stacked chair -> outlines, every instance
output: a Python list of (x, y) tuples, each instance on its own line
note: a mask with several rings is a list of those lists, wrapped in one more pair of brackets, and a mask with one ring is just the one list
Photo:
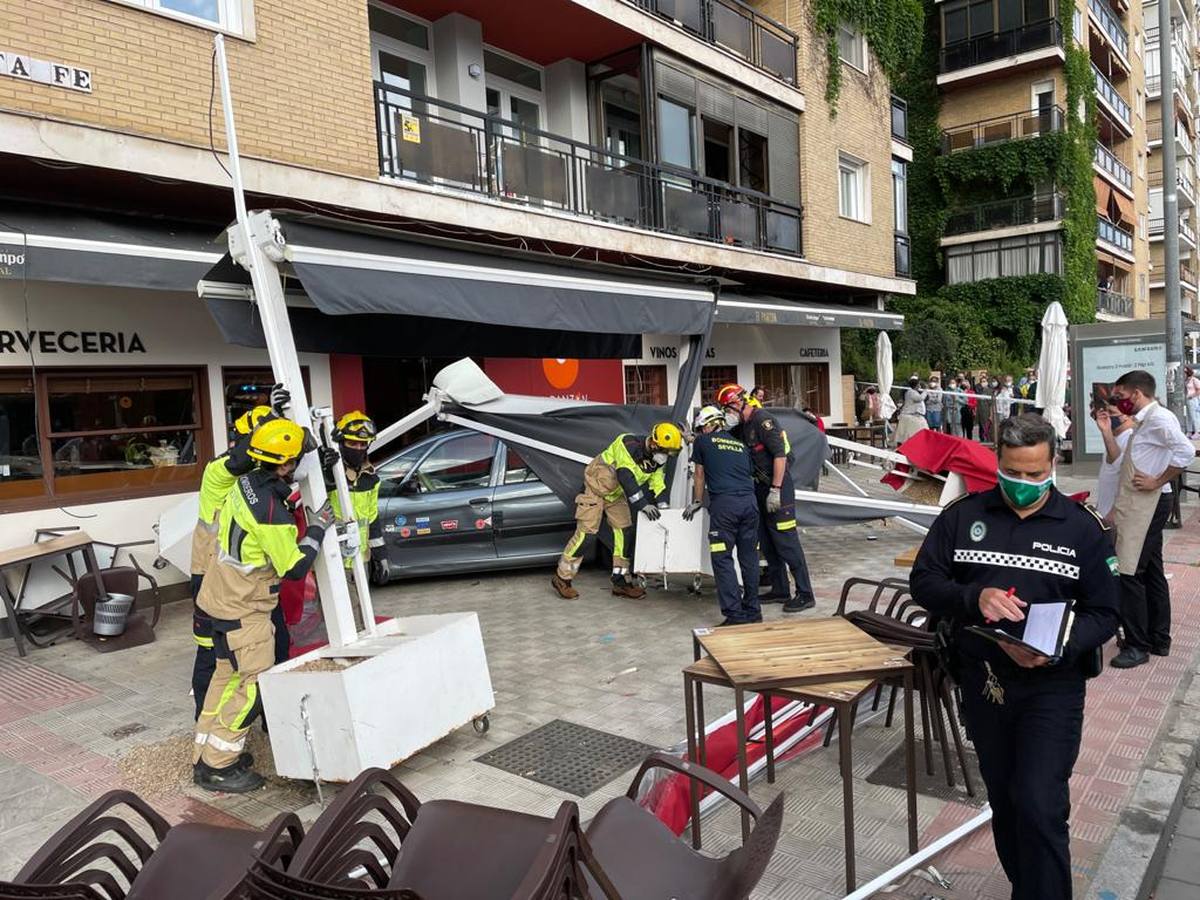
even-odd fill
[[(626, 794), (609, 801), (584, 830), (575, 802), (563, 802), (553, 819), (444, 799), (422, 803), (387, 771), (370, 768), (343, 789), (306, 834), (294, 814), (281, 814), (262, 832), (186, 823), (172, 827), (134, 794), (116, 790), (100, 798), (55, 833), (10, 883), (0, 883), (0, 900), (329, 900), (659, 900), (668, 896), (698, 900), (745, 900), (763, 875), (782, 829), (782, 794), (763, 812), (749, 797), (713, 771), (662, 753), (654, 753), (643, 762)], [(756, 826), (743, 846), (720, 860), (699, 854), (682, 842), (636, 800), (644, 775), (658, 767), (689, 777), (693, 791), (701, 785), (721, 793), (751, 814)]]

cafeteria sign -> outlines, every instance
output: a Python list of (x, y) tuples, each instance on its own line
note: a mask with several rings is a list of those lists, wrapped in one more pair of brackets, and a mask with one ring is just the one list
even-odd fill
[(0, 50), (0, 75), (75, 91), (87, 93), (92, 92), (92, 74), (89, 70), (58, 62), (41, 60), (15, 52)]

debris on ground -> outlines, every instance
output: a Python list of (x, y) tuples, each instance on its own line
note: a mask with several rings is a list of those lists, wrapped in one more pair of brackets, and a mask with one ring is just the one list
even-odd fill
[(291, 672), (302, 673), (325, 672), (339, 672), (371, 657), (358, 657), (354, 658), (321, 658), (312, 660), (294, 669), (287, 670)]
[[(122, 777), (122, 787), (144, 797), (151, 797), (178, 792), (184, 787), (192, 783), (192, 760), (195, 744), (194, 733), (189, 731), (152, 744), (136, 747), (118, 759), (118, 767)], [(255, 723), (247, 734), (246, 750), (254, 756), (254, 769), (274, 785), (299, 788), (304, 784), (277, 775), (268, 735)]]

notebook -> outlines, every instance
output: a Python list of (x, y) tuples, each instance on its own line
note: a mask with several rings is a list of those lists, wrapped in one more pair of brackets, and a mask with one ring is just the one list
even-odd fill
[(1061, 656), (1074, 622), (1073, 600), (1047, 602), (1033, 602), (1024, 610), (1026, 618), (1019, 622), (1004, 620), (993, 624), (968, 626), (965, 630), (997, 643), (1019, 646), (1039, 655), (1053, 658)]

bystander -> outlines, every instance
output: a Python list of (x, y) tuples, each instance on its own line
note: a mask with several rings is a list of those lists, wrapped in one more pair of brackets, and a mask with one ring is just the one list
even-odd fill
[[(1110, 404), (1106, 408), (1110, 427), (1099, 429), (1105, 446), (1105, 451), (1101, 458), (1093, 504), (1097, 511), (1107, 522), (1111, 523), (1112, 510), (1115, 503), (1119, 484), (1122, 458), (1131, 437), (1134, 421), (1132, 417), (1121, 415), (1118, 409)], [(1099, 409), (1093, 411), (1093, 419), (1097, 418)]]
[(935, 431), (942, 432), (944, 424), (944, 393), (941, 388), (939, 376), (931, 375), (929, 381), (925, 404), (926, 408), (926, 420), (929, 428)]
[(914, 373), (909, 379), (907, 387), (904, 391), (902, 404), (899, 414), (896, 435), (896, 446), (899, 446), (919, 431), (927, 428), (926, 417), (926, 403), (927, 391), (923, 389), (918, 376)]

